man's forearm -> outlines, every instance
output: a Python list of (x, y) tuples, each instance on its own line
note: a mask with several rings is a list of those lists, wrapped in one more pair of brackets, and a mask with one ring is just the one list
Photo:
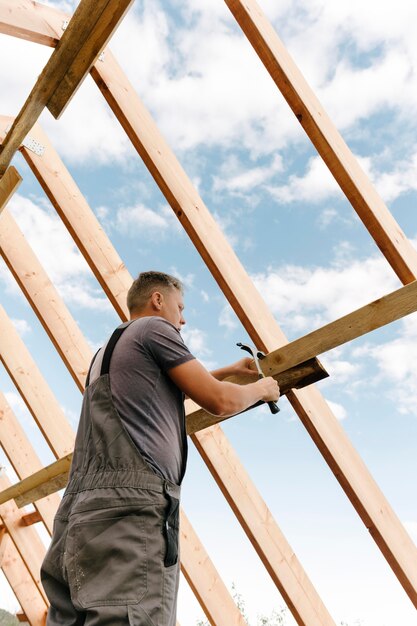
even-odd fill
[(232, 365), (230, 365), (211, 371), (210, 373), (213, 377), (220, 381), (222, 381), (231, 376), (234, 374), (234, 370)]

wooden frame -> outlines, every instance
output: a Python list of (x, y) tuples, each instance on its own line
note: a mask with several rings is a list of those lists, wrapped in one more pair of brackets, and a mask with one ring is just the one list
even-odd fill
[(46, 105), (55, 117), (59, 116), (87, 74), (126, 12), (133, 0), (81, 0), (60, 41), (43, 70), (2, 144), (0, 151), (0, 178), (4, 174), (14, 154), (18, 149), (29, 131), (37, 120)]
[[(372, 309), (380, 322), (409, 312), (415, 289), (414, 284), (356, 312), (354, 330), (347, 326), (351, 314), (286, 346), (286, 339), (212, 217), (109, 51), (103, 60), (92, 67), (91, 74), (247, 331), (258, 348), (272, 353), (264, 363), (265, 371), (277, 374), (308, 354), (314, 357), (335, 341), (330, 332), (342, 328), (344, 340), (348, 341), (376, 327), (363, 316)], [(262, 12), (253, 0), (225, 0), (229, 7), (318, 150), (390, 264), (404, 283), (414, 281), (417, 275), (417, 254), (377, 194), (304, 80)], [(288, 393), (289, 400), (394, 571), (413, 603), (417, 606), (417, 586), (416, 549), (319, 392), (314, 387)], [(250, 480), (245, 491), (238, 484), (245, 474), (218, 425), (192, 435), (193, 440), (255, 547), (287, 601), (298, 623), (307, 625), (332, 623), (330, 616), (323, 612), (320, 601), (303, 578), (301, 585), (309, 600), (292, 599), (302, 577), (299, 563), (291, 561), (285, 541), (279, 534), (277, 525), (271, 525), (269, 538), (256, 530), (256, 518), (250, 520), (258, 495)], [(85, 235), (86, 231), (99, 233), (99, 224), (90, 218), (88, 225), (78, 223), (74, 213), (68, 218), (68, 202), (52, 190), (41, 164), (23, 149), (25, 156), (122, 318), (126, 315), (123, 295), (129, 278), (123, 266), (114, 284), (100, 265), (106, 243), (101, 239), (91, 244)], [(28, 0), (19, 0), (9, 14), (4, 8), (10, 7), (10, 0), (0, 0), (0, 31), (55, 46), (59, 39), (63, 14)], [(61, 307), (57, 318), (43, 323), (81, 390), (85, 374), (88, 350), (81, 339), (81, 350), (68, 358), (64, 334), (59, 332), (59, 323), (69, 324), (72, 342), (78, 333)], [(37, 278), (30, 284), (22, 276), (25, 259), (16, 248), (9, 266), (28, 298)], [(8, 136), (15, 141), (0, 156), (3, 172), (8, 156), (21, 144), (13, 127)], [(14, 227), (6, 213), (4, 223), (7, 234), (13, 233)], [(50, 302), (54, 292), (48, 286), (43, 295), (44, 303)], [(56, 114), (65, 103), (66, 97), (61, 96), (54, 105)], [(279, 551), (285, 560), (271, 565)], [(110, 263), (114, 270), (117, 254)], [(17, 248), (25, 246), (20, 238)]]

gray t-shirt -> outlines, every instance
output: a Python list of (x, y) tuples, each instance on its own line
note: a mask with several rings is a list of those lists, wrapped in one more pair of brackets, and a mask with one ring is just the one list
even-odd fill
[[(160, 317), (143, 317), (135, 320), (127, 327), (116, 344), (110, 363), (110, 383), (114, 404), (126, 429), (142, 455), (155, 472), (177, 484), (181, 483), (185, 470), (187, 451), (183, 393), (171, 380), (167, 374), (168, 370), (195, 358), (186, 347), (178, 330), (170, 322)], [(103, 351), (100, 351), (94, 363), (91, 374), (91, 381), (98, 376)]]

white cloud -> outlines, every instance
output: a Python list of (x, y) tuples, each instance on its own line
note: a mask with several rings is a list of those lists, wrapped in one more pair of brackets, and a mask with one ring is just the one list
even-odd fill
[(272, 159), (270, 164), (264, 167), (256, 167), (249, 169), (238, 162), (233, 156), (226, 161), (221, 168), (219, 177), (214, 177), (213, 186), (217, 192), (224, 189), (231, 193), (239, 195), (244, 195), (244, 193), (262, 185), (277, 173), (283, 172), (283, 164), (281, 155), (275, 155)]
[(417, 521), (404, 521), (403, 523), (406, 529), (410, 536), (413, 540), (417, 547)]
[(191, 352), (195, 354), (195, 356), (200, 357), (205, 357), (211, 355), (212, 351), (208, 348), (207, 343), (207, 337), (204, 331), (196, 328), (183, 328), (181, 331), (184, 341)]
[(233, 330), (238, 327), (239, 321), (236, 315), (230, 305), (226, 304), (221, 311), (219, 318), (219, 325), (224, 327), (228, 330)]
[(69, 235), (59, 217), (40, 206), (47, 203), (41, 199), (38, 206), (34, 201), (15, 193), (9, 204), (9, 209), (47, 274), (65, 301), (90, 309), (100, 309), (110, 307), (108, 300), (96, 286), (92, 287), (89, 281), (92, 279), (91, 271)]
[(338, 420), (341, 421), (347, 418), (347, 412), (346, 410), (341, 404), (327, 399), (328, 400), (326, 400), (332, 411)]
[(356, 261), (349, 255), (335, 260), (330, 267), (319, 267), (313, 268), (291, 265), (272, 268), (252, 276), (256, 286), (279, 321), (285, 323), (291, 330), (299, 333), (322, 325), (354, 310), (397, 288), (398, 280), (383, 257), (371, 257), (362, 261)]
[(208, 338), (205, 332), (199, 329), (183, 327), (181, 333), (185, 343), (191, 352), (204, 366), (209, 371), (218, 367), (217, 361), (211, 358), (212, 356), (212, 350), (207, 346)]
[(29, 323), (24, 319), (18, 319), (12, 318), (11, 320), (16, 329), (20, 335), (23, 335), (27, 334), (32, 331), (32, 329)]
[(129, 207), (122, 207), (117, 210), (115, 224), (116, 228), (125, 235), (135, 237), (139, 234), (159, 235), (167, 230), (169, 224), (167, 218), (163, 215), (141, 204)]
[(28, 410), (21, 396), (14, 392), (5, 392), (4, 395), (8, 403), (13, 411), (20, 415), (28, 415)]
[(417, 392), (417, 380), (416, 376), (417, 364), (417, 314), (415, 313), (401, 320), (399, 330), (395, 339), (390, 340), (375, 347), (368, 344), (361, 348), (355, 355), (371, 357), (379, 368), (379, 381), (389, 380), (390, 384), (388, 388), (389, 397), (396, 403), (400, 413), (417, 415), (417, 406), (416, 402)]
[(268, 190), (274, 198), (283, 203), (288, 203), (296, 201), (307, 201), (311, 203), (317, 203), (332, 196), (336, 196), (341, 194), (340, 188), (327, 167), (321, 157), (316, 156), (310, 159), (305, 176), (290, 175), (288, 184), (280, 186), (267, 186)]

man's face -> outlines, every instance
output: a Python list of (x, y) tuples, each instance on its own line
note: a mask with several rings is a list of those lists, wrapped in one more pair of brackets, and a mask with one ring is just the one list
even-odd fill
[(173, 287), (163, 292), (162, 307), (160, 313), (161, 317), (172, 323), (179, 331), (186, 322), (183, 316), (184, 305), (182, 293), (177, 288)]

